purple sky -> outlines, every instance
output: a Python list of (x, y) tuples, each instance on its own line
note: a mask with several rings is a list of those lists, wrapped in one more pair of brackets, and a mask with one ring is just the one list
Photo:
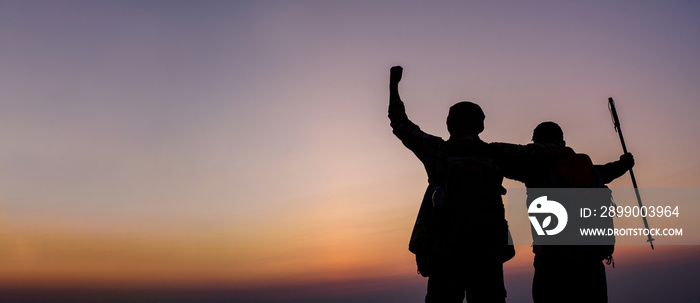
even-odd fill
[[(392, 136), (386, 116), (389, 66), (401, 64), (405, 69), (401, 92), (411, 118), (427, 132), (446, 137), (444, 122), (448, 107), (459, 100), (479, 102), (487, 116), (483, 140), (528, 143), (534, 126), (547, 119), (561, 123), (568, 145), (602, 163), (616, 160), (622, 152), (605, 104), (609, 96), (616, 100), (628, 146), (637, 161), (635, 172), (641, 188), (696, 188), (700, 183), (699, 134), (700, 4), (690, 1), (449, 1), (439, 3), (414, 1), (0, 1), (0, 141), (0, 228), (15, 243), (0, 249), (8, 255), (8, 264), (21, 260), (41, 264), (53, 251), (35, 234), (54, 231), (65, 236), (108, 235), (121, 239), (139, 235), (176, 242), (157, 248), (179, 258), (179, 244), (216, 233), (209, 244), (212, 254), (196, 253), (191, 264), (218, 259), (223, 268), (262, 263), (270, 265), (255, 280), (286, 279), (295, 269), (289, 263), (308, 264), (310, 277), (325, 277), (324, 270), (358, 278), (354, 268), (363, 262), (390, 263), (369, 278), (403, 270), (411, 278), (413, 269), (405, 245), (426, 179), (420, 163)], [(252, 272), (217, 272), (211, 276), (241, 282)], [(636, 275), (634, 271), (610, 275), (611, 285)], [(676, 266), (658, 269), (672, 281)], [(631, 187), (626, 175), (611, 186)], [(663, 260), (648, 255), (646, 262), (662, 264)], [(319, 254), (303, 255), (304, 247), (311, 247)], [(16, 271), (30, 275), (28, 267), (17, 267)], [(684, 259), (697, 268), (697, 257)], [(522, 187), (519, 183), (508, 181), (506, 187)], [(85, 247), (95, 247), (94, 240), (85, 240)], [(110, 251), (118, 260), (121, 252)]]

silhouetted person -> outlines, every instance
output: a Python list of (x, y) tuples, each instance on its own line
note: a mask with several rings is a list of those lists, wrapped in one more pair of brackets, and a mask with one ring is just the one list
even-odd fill
[[(533, 246), (535, 274), (533, 280), (532, 294), (535, 303), (556, 302), (607, 302), (607, 287), (605, 269), (603, 263), (606, 259), (611, 262), (613, 245), (539, 245), (534, 233), (535, 241)], [(531, 194), (530, 189), (587, 187), (594, 188), (604, 188), (609, 191), (605, 185), (622, 175), (635, 164), (631, 154), (621, 155), (620, 160), (603, 165), (592, 165), (589, 156), (577, 154), (570, 148), (566, 146), (561, 128), (555, 122), (543, 122), (534, 129), (532, 139), (535, 145), (540, 145), (561, 150), (558, 155), (545, 161), (533, 162), (513, 161), (507, 157), (501, 159), (500, 163), (505, 169), (506, 177), (523, 182), (528, 189), (528, 206), (535, 197), (543, 194)], [(574, 234), (579, 229), (571, 227), (570, 229)], [(563, 162), (567, 169), (561, 168)], [(584, 161), (577, 165), (575, 161)], [(588, 167), (585, 163), (591, 163)]]
[(394, 133), (423, 163), (429, 178), (429, 185), (421, 210), (425, 219), (434, 220), (428, 230), (427, 252), (416, 255), (420, 273), (429, 277), (425, 302), (462, 302), (466, 296), (467, 302), (505, 302), (506, 294), (503, 277), (503, 262), (513, 256), (512, 246), (508, 246), (508, 232), (501, 195), (506, 193), (502, 186), (503, 174), (488, 156), (488, 145), (477, 136), (484, 130), (484, 113), (478, 105), (470, 102), (461, 102), (451, 106), (447, 119), (447, 127), (451, 137), (447, 140), (427, 134), (407, 118), (404, 105), (399, 96), (398, 85), (402, 75), (402, 67), (391, 67), (389, 116)]

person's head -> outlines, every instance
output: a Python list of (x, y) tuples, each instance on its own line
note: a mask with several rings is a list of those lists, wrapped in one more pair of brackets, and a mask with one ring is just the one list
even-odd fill
[(485, 116), (481, 108), (477, 104), (466, 101), (456, 103), (456, 104), (450, 107), (447, 119), (447, 127), (450, 135), (461, 134), (479, 135), (484, 129), (484, 122)]
[(555, 144), (565, 146), (565, 142), (563, 138), (563, 132), (559, 125), (553, 122), (549, 121), (547, 122), (542, 122), (534, 129), (532, 139), (533, 143), (546, 144)]

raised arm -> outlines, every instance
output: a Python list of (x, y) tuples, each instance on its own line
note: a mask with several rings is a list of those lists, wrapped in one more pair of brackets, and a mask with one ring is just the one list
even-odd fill
[(394, 134), (401, 140), (404, 145), (412, 151), (419, 159), (423, 160), (425, 156), (439, 144), (443, 142), (441, 138), (430, 135), (422, 131), (417, 125), (410, 121), (406, 113), (404, 104), (399, 97), (398, 85), (402, 77), (403, 68), (400, 66), (395, 66), (390, 69), (389, 98), (389, 103), (388, 114)]
[(395, 123), (403, 123), (406, 121), (410, 122), (406, 114), (404, 105), (400, 98), (399, 94), (398, 85), (402, 77), (403, 68), (400, 66), (395, 66), (390, 69), (389, 97), (389, 117), (391, 121), (393, 128)]

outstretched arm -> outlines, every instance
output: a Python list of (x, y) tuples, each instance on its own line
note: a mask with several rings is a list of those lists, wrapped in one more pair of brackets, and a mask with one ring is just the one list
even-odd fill
[(574, 153), (570, 148), (551, 144), (532, 144), (522, 145), (506, 143), (489, 143), (489, 152), (492, 158), (500, 165), (505, 177), (511, 179), (523, 182), (531, 175), (533, 171), (539, 171), (547, 167), (560, 158), (566, 155)]

